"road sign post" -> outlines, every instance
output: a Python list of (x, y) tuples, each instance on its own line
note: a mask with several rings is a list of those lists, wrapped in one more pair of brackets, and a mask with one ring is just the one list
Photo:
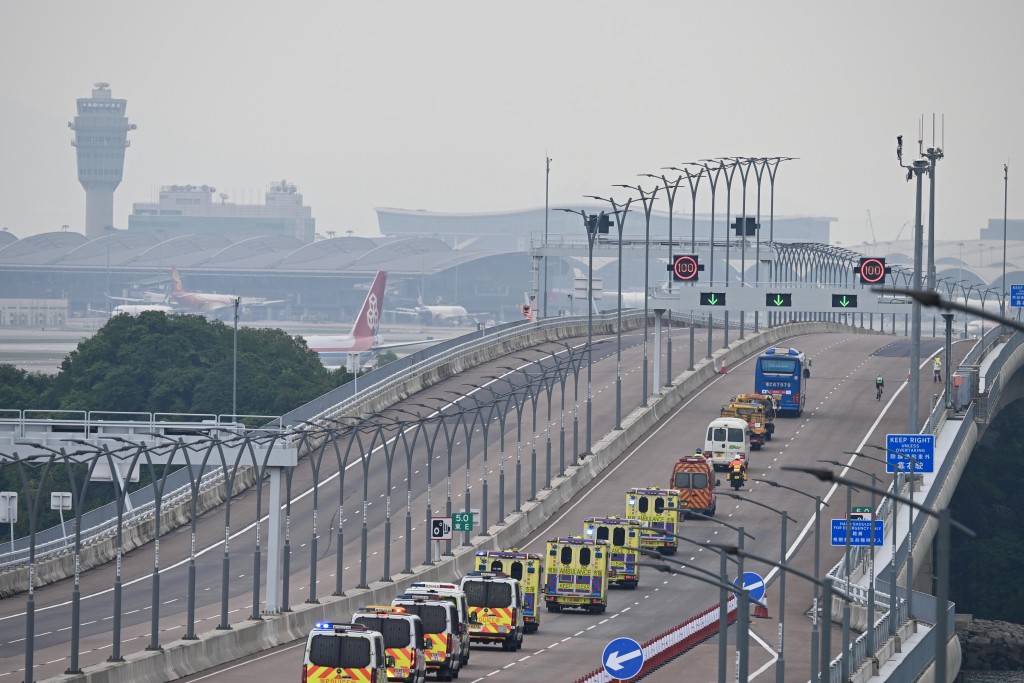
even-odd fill
[(1010, 287), (1010, 306), (1019, 308), (1024, 307), (1024, 284), (1012, 284)]
[[(831, 532), (831, 546), (846, 546), (847, 524), (849, 522), (849, 538), (851, 546), (872, 546), (871, 519), (852, 518), (848, 521), (844, 519), (832, 519)], [(874, 546), (881, 546), (884, 542), (884, 520), (879, 520), (874, 521)]]
[(455, 512), (452, 517), (453, 531), (458, 532), (473, 531), (474, 516), (472, 512)]
[(915, 460), (914, 473), (934, 473), (934, 456), (935, 436), (930, 434), (887, 434), (886, 457), (888, 474), (897, 471), (910, 472), (910, 460), (900, 457), (900, 454), (911, 457)]
[(431, 540), (437, 541), (446, 540), (452, 540), (454, 530), (452, 517), (448, 516), (442, 516), (438, 517), (432, 517), (431, 522)]
[(631, 638), (621, 637), (610, 642), (604, 649), (602, 656), (602, 666), (608, 675), (617, 680), (628, 680), (639, 674), (644, 664), (644, 653), (641, 645)]

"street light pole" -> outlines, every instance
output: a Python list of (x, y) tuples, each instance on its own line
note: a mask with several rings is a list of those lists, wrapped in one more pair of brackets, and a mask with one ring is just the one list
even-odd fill
[[(897, 154), (901, 167), (907, 169), (907, 181), (916, 177), (916, 203), (914, 245), (914, 268), (912, 278), (912, 289), (921, 291), (922, 251), (923, 228), (922, 221), (922, 189), (923, 175), (931, 169), (931, 164), (927, 159), (921, 158), (914, 161), (909, 165), (904, 165), (902, 161), (902, 136), (898, 136)], [(909, 371), (911, 388), (909, 394), (908, 433), (917, 433), (920, 427), (919, 420), (920, 376), (921, 304), (915, 299), (912, 309), (911, 350)]]
[[(976, 535), (974, 531), (962, 524), (952, 519), (948, 508), (935, 510), (916, 503), (904, 497), (878, 490), (872, 492), (898, 500), (927, 515), (938, 519), (939, 525), (937, 533), (937, 603), (935, 621), (935, 673), (933, 680), (946, 682), (947, 678), (947, 663), (946, 658), (948, 619), (950, 539), (949, 535), (951, 526), (972, 539)], [(798, 471), (813, 475), (820, 480), (865, 489), (866, 485), (842, 477), (827, 469), (798, 466), (782, 466), (783, 470)]]
[(592, 377), (593, 359), (592, 355), (593, 341), (593, 311), (594, 307), (593, 292), (593, 252), (595, 243), (602, 231), (607, 232), (607, 220), (603, 211), (596, 215), (588, 215), (584, 210), (560, 209), (561, 211), (576, 214), (582, 217), (588, 240), (588, 265), (587, 310), (588, 320), (587, 331), (587, 389), (586, 412), (586, 455), (592, 454)]
[[(816, 578), (820, 576), (820, 515), (822, 506), (829, 507), (828, 503), (822, 501), (821, 497), (817, 495), (813, 496), (802, 490), (767, 479), (758, 479), (753, 483), (765, 483), (773, 487), (786, 489), (815, 500), (815, 518), (814, 523), (815, 533), (813, 571)], [(811, 672), (817, 671), (819, 667), (819, 621), (820, 583), (813, 583), (813, 590), (811, 646)]]
[(728, 497), (751, 503), (780, 515), (781, 519), (780, 555), (779, 567), (782, 571), (779, 577), (780, 587), (778, 646), (775, 671), (776, 675), (776, 683), (784, 683), (785, 677), (784, 642), (784, 624), (787, 553), (787, 520), (798, 522), (788, 515), (788, 511), (782, 511), (751, 498), (728, 492), (721, 492), (717, 495)]
[[(549, 225), (549, 188), (550, 168), (552, 159), (546, 156), (545, 196), (544, 235), (544, 243), (545, 249), (548, 245)], [(543, 296), (542, 317), (548, 318), (548, 257), (546, 254), (543, 258), (544, 263), (543, 280)]]
[(1006, 283), (1006, 252), (1007, 230), (1008, 183), (1008, 163), (1004, 163), (1004, 206), (1003, 229), (1003, 245), (1002, 268), (1002, 294), (1000, 306), (1000, 315), (1005, 317), (1006, 295), (1007, 290)]
[[(648, 192), (642, 186), (618, 185), (615, 186), (634, 190), (638, 192), (643, 206), (645, 219), (644, 272), (644, 322), (642, 399), (641, 406), (648, 407), (649, 387), (648, 381), (649, 373), (648, 346), (649, 328), (649, 270), (650, 224), (653, 207), (659, 187), (655, 186), (653, 190)], [(620, 284), (620, 297), (621, 295), (621, 282)]]
[(628, 198), (624, 204), (620, 206), (613, 198), (606, 198), (590, 195), (586, 197), (609, 203), (615, 216), (618, 235), (618, 295), (616, 325), (616, 411), (615, 430), (622, 430), (621, 417), (622, 412), (621, 399), (621, 345), (622, 325), (621, 320), (623, 303), (622, 270), (622, 238), (624, 230), (624, 222), (634, 198)]

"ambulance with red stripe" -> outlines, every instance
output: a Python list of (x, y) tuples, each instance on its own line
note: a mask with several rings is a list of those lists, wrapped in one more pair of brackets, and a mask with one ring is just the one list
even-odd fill
[(523, 609), (524, 601), (519, 581), (504, 573), (471, 571), (461, 579), (460, 587), (466, 593), (470, 608), (470, 635), (472, 643), (501, 644), (505, 651), (515, 651), (521, 648), (525, 629)]
[(565, 608), (580, 608), (592, 613), (600, 614), (606, 610), (607, 604), (609, 545), (607, 541), (591, 540), (578, 536), (549, 539), (546, 544), (545, 580), (544, 587), (546, 608), (555, 613)]
[(678, 490), (652, 487), (645, 488), (631, 488), (627, 490), (626, 518), (633, 519), (646, 523), (646, 527), (641, 536), (641, 547), (657, 551), (664, 555), (676, 554), (678, 547), (678, 540), (670, 535), (659, 534), (655, 530), (663, 530), (675, 535), (682, 531), (679, 523), (680, 503), (680, 494)]
[(515, 549), (496, 551), (477, 551), (476, 570), (483, 572), (487, 571), (507, 574), (519, 581), (524, 600), (523, 609), (524, 630), (526, 634), (538, 632), (540, 622), (540, 587), (543, 570), (543, 558), (541, 554), (521, 552)]
[(383, 634), (358, 624), (325, 622), (316, 624), (308, 636), (304, 654), (302, 683), (387, 683), (387, 668), (394, 665), (393, 659), (386, 655)]
[(613, 517), (589, 517), (584, 520), (583, 538), (592, 540), (607, 541), (609, 545), (609, 581), (612, 586), (635, 590), (639, 582), (640, 541), (644, 523), (636, 520)]
[(425, 635), (421, 619), (417, 616), (409, 613), (402, 607), (373, 605), (359, 608), (353, 616), (352, 623), (361, 624), (382, 634), (387, 655), (389, 660), (387, 674), (389, 681), (401, 681), (405, 683), (424, 683), (426, 676), (426, 667), (424, 649)]
[(392, 600), (392, 606), (403, 607), (407, 613), (416, 615), (421, 619), (424, 632), (424, 653), (427, 672), (435, 676), (441, 681), (450, 681), (459, 675), (462, 660), (461, 643), (458, 632), (459, 628), (458, 610), (454, 604), (440, 596), (400, 594)]

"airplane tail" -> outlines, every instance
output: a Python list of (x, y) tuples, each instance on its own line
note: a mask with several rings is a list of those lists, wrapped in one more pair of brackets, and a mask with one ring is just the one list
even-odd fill
[(386, 271), (378, 271), (352, 329), (352, 336), (356, 339), (376, 336), (383, 308), (383, 302), (387, 275)]
[(171, 265), (171, 274), (173, 285), (171, 294), (174, 296), (180, 296), (186, 294), (183, 285), (181, 277), (177, 270), (175, 265)]

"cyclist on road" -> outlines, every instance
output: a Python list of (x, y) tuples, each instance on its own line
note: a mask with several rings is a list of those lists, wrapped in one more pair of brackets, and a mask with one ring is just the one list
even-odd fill
[(880, 373), (876, 375), (875, 386), (876, 384), (876, 400), (880, 400), (884, 387), (884, 376)]

